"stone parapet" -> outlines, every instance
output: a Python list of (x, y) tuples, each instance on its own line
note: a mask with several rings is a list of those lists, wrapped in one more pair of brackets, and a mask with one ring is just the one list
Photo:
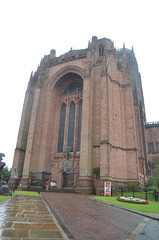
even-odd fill
[(159, 121), (156, 121), (152, 122), (145, 122), (145, 128), (158, 127), (159, 127)]

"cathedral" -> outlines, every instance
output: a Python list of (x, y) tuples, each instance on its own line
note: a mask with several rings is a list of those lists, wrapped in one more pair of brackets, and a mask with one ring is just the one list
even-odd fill
[(44, 184), (46, 180), (51, 181), (53, 180), (57, 182), (57, 189), (68, 188), (74, 188), (76, 192), (83, 193), (92, 193), (101, 195), (103, 192), (104, 181), (110, 181), (114, 189), (124, 186), (129, 182), (135, 182), (139, 185), (144, 185), (146, 181), (147, 153), (146, 131), (145, 124), (146, 120), (141, 78), (138, 67), (133, 48), (131, 50), (126, 48), (116, 49), (112, 41), (106, 38), (99, 39), (94, 36), (86, 49), (78, 50), (72, 50), (56, 58), (56, 50), (51, 50), (49, 55), (44, 56), (36, 72), (32, 73), (30, 78), (25, 96), (20, 126), (14, 158), (10, 183), (15, 181), (17, 186), (26, 187)]

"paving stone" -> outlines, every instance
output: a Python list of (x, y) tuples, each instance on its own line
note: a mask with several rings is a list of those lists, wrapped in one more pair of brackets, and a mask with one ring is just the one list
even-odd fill
[(0, 236), (5, 237), (16, 237), (25, 238), (29, 238), (29, 231), (27, 230), (22, 230), (8, 229), (2, 229), (0, 232)]
[(58, 231), (41, 231), (33, 230), (33, 231), (31, 230), (30, 234), (30, 238), (39, 238), (52, 239), (56, 238), (59, 239), (63, 239), (63, 238), (60, 232)]
[(55, 222), (51, 219), (35, 218), (28, 218), (28, 220), (27, 218), (28, 222), (33, 222), (46, 223), (53, 223)]
[(45, 209), (43, 208), (44, 209), (39, 208), (35, 208), (35, 211), (42, 212), (40, 211), (44, 212), (42, 211), (47, 211), (46, 207)]
[(13, 222), (0, 222), (0, 229), (7, 228), (11, 228), (13, 226)]
[[(26, 240), (26, 238), (17, 238), (13, 237), (15, 238), (9, 237), (1, 237), (1, 240), (24, 240), (25, 239)], [(41, 239), (40, 238), (40, 240), (41, 240)]]
[[(11, 212), (4, 213), (6, 212), (1, 213), (0, 211), (0, 219), (3, 217), (9, 217), (7, 216), (12, 217), (16, 217), (17, 215), (17, 213), (13, 212), (9, 211)], [(19, 214), (21, 214), (20, 212)]]
[(44, 219), (48, 218), (52, 219), (53, 218), (49, 215), (45, 215), (35, 214), (36, 215), (32, 214), (24, 214), (26, 218), (39, 218), (37, 219), (42, 218), (46, 218)]
[[(22, 211), (24, 208), (24, 207), (19, 206), (15, 206), (11, 208), (11, 210), (16, 211)], [(28, 211), (35, 210), (35, 207), (30, 206), (28, 207), (29, 206), (25, 207), (25, 211), (26, 210), (30, 210)], [(36, 211), (37, 211), (37, 210), (36, 209)]]
[(68, 240), (68, 238), (62, 236), (67, 236), (63, 233), (61, 233), (62, 229), (59, 229), (52, 215), (44, 203), (41, 197), (35, 198), (31, 196), (20, 196), (14, 195), (12, 198), (8, 199), (8, 201), (0, 205), (0, 240), (16, 240), (31, 239), (35, 240), (37, 239), (44, 240), (48, 239), (59, 240), (59, 239)]
[(19, 217), (25, 217), (25, 214), (23, 213), (17, 213), (16, 216)]
[(23, 210), (23, 213), (26, 214), (30, 214), (35, 215), (33, 214), (42, 215), (49, 215), (51, 214), (47, 211), (29, 211)]
[(13, 223), (13, 228), (16, 229), (21, 229), (36, 230), (58, 230), (57, 226), (54, 224), (53, 223), (51, 224), (46, 223), (45, 225), (45, 223), (43, 224), (35, 223), (37, 224), (29, 223)]
[[(4, 220), (2, 221), (11, 222), (27, 222), (27, 219), (22, 217), (6, 217), (2, 219)], [(1, 217), (0, 220), (1, 222)]]

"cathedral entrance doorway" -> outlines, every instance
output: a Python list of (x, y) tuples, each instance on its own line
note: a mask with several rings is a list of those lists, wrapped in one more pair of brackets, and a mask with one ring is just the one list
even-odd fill
[(74, 172), (63, 172), (63, 187), (74, 187)]

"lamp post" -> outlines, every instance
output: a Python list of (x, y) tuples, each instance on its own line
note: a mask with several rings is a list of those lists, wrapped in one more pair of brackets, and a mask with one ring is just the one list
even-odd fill
[(43, 189), (45, 186), (45, 175), (46, 171), (44, 166), (43, 168), (42, 173), (42, 183)]

